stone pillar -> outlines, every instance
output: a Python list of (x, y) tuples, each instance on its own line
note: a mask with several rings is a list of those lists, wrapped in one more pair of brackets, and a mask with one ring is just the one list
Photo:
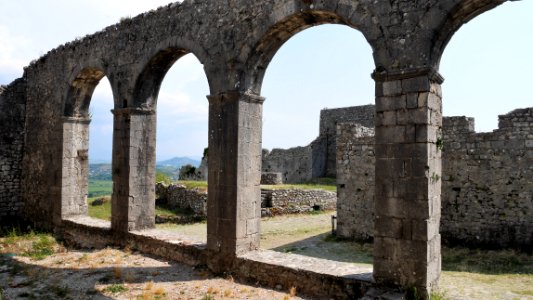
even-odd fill
[(60, 206), (54, 209), (54, 224), (59, 225), (62, 220), (68, 217), (78, 215), (87, 215), (88, 209), (87, 205), (88, 183), (88, 153), (89, 129), (90, 119), (86, 118), (65, 117), (63, 121), (63, 139), (62, 170), (61, 193), (61, 202)]
[(260, 232), (260, 189), (261, 165), (262, 105), (264, 98), (257, 96), (232, 91), (208, 97), (209, 101), (209, 150), (207, 228), (207, 245), (213, 256), (210, 267), (218, 270), (225, 268), (237, 254), (259, 248)]
[(113, 185), (112, 208), (112, 229), (118, 233), (155, 227), (155, 184), (156, 154), (155, 150), (156, 140), (156, 115), (154, 110), (150, 109), (125, 108), (113, 110), (114, 116), (113, 155), (112, 169)]
[(374, 277), (377, 283), (398, 286), (415, 292), (424, 299), (438, 282), (441, 270), (440, 236), (439, 232), (441, 181), (442, 117), (441, 84), (443, 80), (438, 73), (432, 70), (418, 70), (413, 72), (405, 72), (394, 75), (373, 74), (376, 84), (376, 163), (374, 249)]

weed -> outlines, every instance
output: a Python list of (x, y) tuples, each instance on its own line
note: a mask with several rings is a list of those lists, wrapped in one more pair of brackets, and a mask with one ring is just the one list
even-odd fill
[(215, 298), (214, 296), (208, 293), (201, 299), (204, 300), (214, 300)]
[(444, 145), (444, 141), (442, 137), (438, 137), (436, 143), (437, 149), (441, 151), (443, 150)]
[(431, 181), (434, 183), (438, 182), (440, 179), (440, 175), (434, 172), (431, 177)]
[(39, 235), (38, 240), (33, 242), (30, 250), (25, 251), (22, 255), (29, 257), (34, 260), (41, 260), (53, 254), (54, 254), (54, 241), (51, 237), (44, 235)]
[(128, 291), (128, 289), (121, 284), (113, 284), (103, 290), (106, 292), (109, 292), (114, 294), (118, 293), (122, 293)]
[(295, 297), (296, 295), (296, 287), (292, 286), (294, 287), (291, 287), (289, 291), (289, 295), (292, 297)]
[(430, 300), (445, 300), (449, 299), (445, 292), (440, 290), (436, 291), (431, 292), (430, 296)]
[(232, 291), (228, 289), (224, 291), (224, 297), (228, 298), (233, 297), (234, 297), (233, 291)]

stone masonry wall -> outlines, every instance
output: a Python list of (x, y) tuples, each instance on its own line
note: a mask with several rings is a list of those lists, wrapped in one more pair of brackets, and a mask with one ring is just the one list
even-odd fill
[(320, 137), (323, 137), (326, 147), (325, 159), (326, 163), (323, 177), (336, 177), (336, 154), (337, 148), (336, 144), (337, 124), (344, 123), (357, 123), (369, 128), (374, 128), (375, 124), (374, 120), (375, 110), (375, 105), (366, 105), (331, 109), (322, 109), (320, 116)]
[[(474, 119), (463, 117), (447, 117), (443, 118), (442, 178), (434, 178), (442, 181), (442, 213), (440, 230), (443, 239), (449, 243), (459, 243), (473, 246), (533, 248), (533, 108), (515, 110), (499, 117), (499, 129), (489, 133), (474, 133)], [(340, 235), (361, 240), (367, 240), (373, 236), (374, 196), (374, 168), (373, 137), (359, 137), (358, 125), (344, 124), (338, 126), (338, 184), (339, 188), (338, 209), (338, 231)]]
[(20, 197), (21, 169), (22, 153), (24, 145), (25, 99), (26, 84), (24, 79), (20, 79), (7, 86), (0, 86), (0, 122), (1, 126), (0, 135), (0, 223), (18, 215), (22, 211), (23, 203)]
[(300, 183), (308, 181), (315, 178), (326, 177), (336, 177), (336, 125), (342, 123), (358, 123), (368, 127), (374, 127), (374, 119), (375, 109), (374, 105), (367, 105), (342, 108), (328, 109), (323, 109), (320, 114), (320, 129), (319, 136), (313, 142), (306, 146), (287, 149), (274, 149), (271, 151), (263, 150), (262, 172), (278, 172), (283, 174), (283, 179), (285, 183)]
[[(335, 192), (319, 190), (283, 189), (278, 190), (268, 189), (261, 189), (261, 204), (262, 216), (270, 216), (284, 214), (302, 213), (317, 210), (335, 210), (337, 203), (337, 196)], [(207, 192), (196, 189), (188, 189), (182, 185), (166, 185), (159, 182), (156, 186), (156, 193), (158, 196), (158, 200), (165, 204), (172, 209), (179, 209), (190, 210), (193, 215), (200, 217), (207, 217)]]
[(206, 217), (207, 215), (207, 192), (196, 189), (188, 189), (182, 185), (166, 185), (159, 182), (156, 186), (156, 194), (159, 200), (164, 202), (170, 209), (179, 209), (190, 210), (195, 216)]
[[(338, 168), (337, 169), (337, 192), (338, 198), (344, 200), (337, 203), (337, 231), (340, 236), (354, 238), (361, 241), (368, 240), (372, 235), (374, 223), (372, 218), (368, 218), (368, 213), (373, 213), (374, 209), (374, 201), (368, 201), (374, 199), (375, 174), (374, 167), (375, 162), (374, 149), (374, 129), (365, 127), (359, 124), (349, 123), (342, 123), (337, 125)], [(356, 231), (353, 225), (355, 221), (357, 225)]]
[(270, 216), (284, 214), (304, 213), (319, 210), (335, 210), (337, 203), (337, 196), (335, 192), (320, 190), (312, 190), (290, 189), (277, 190), (261, 189), (261, 200), (262, 216)]
[(313, 165), (313, 150), (311, 145), (303, 147), (296, 147), (288, 149), (274, 149), (271, 151), (263, 150), (262, 161), (262, 172), (269, 173), (281, 173), (283, 182), (286, 183), (292, 183), (305, 182), (312, 179)]

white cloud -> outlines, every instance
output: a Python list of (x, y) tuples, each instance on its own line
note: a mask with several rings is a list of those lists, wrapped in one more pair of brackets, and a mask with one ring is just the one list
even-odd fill
[(20, 36), (13, 35), (7, 27), (0, 25), (0, 68), (2, 77), (11, 78), (21, 77), (23, 71), (23, 67), (30, 63), (24, 58), (19, 56), (20, 50), (21, 49), (29, 46), (31, 43), (30, 39)]
[(189, 95), (181, 92), (169, 93), (161, 90), (158, 100), (158, 119), (163, 120), (181, 121), (185, 120), (204, 121), (208, 119), (208, 108), (207, 101), (203, 102), (198, 102), (192, 101)]

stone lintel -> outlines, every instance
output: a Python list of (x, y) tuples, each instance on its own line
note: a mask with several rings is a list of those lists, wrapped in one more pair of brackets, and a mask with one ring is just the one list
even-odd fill
[(409, 79), (419, 77), (426, 76), (432, 81), (441, 85), (444, 81), (444, 77), (436, 70), (432, 67), (422, 67), (420, 68), (415, 68), (393, 71), (379, 71), (375, 70), (371, 75), (374, 80), (378, 82), (382, 82), (400, 80)]
[(156, 114), (156, 110), (152, 108), (138, 108), (132, 107), (134, 108), (124, 108), (112, 109), (110, 112), (116, 116), (122, 116), (141, 115), (151, 115)]
[(64, 123), (81, 124), (90, 124), (91, 120), (91, 118), (87, 117), (79, 117), (65, 116), (62, 118)]
[(218, 102), (221, 103), (226, 102), (241, 101), (249, 103), (256, 103), (261, 104), (265, 102), (265, 98), (257, 95), (246, 92), (236, 91), (225, 91), (227, 92), (222, 92), (215, 95), (208, 95), (207, 98), (210, 103)]

